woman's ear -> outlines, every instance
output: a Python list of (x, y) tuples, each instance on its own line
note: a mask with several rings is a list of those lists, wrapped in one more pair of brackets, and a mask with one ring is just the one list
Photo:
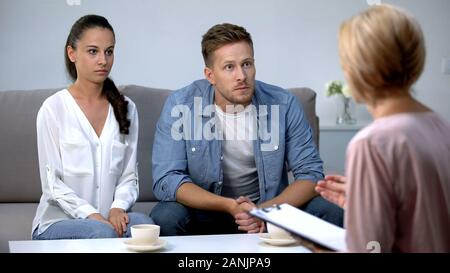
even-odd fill
[(73, 47), (69, 46), (67, 46), (67, 54), (71, 62), (75, 63), (76, 62), (76, 58), (75, 49)]

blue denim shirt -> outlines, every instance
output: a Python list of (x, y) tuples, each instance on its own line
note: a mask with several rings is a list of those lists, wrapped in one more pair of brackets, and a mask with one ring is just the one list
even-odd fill
[[(200, 80), (171, 94), (166, 101), (157, 125), (154, 141), (152, 158), (153, 190), (156, 197), (162, 201), (176, 201), (176, 192), (183, 183), (192, 182), (210, 192), (220, 195), (223, 183), (222, 154), (222, 140), (218, 137), (213, 138), (202, 136), (202, 132), (208, 125), (214, 129), (215, 114), (212, 107), (205, 111), (208, 105), (214, 106), (214, 88), (207, 80)], [(258, 174), (260, 190), (260, 202), (264, 202), (278, 196), (288, 185), (287, 170), (292, 170), (295, 180), (309, 180), (314, 182), (323, 179), (322, 161), (313, 140), (312, 131), (300, 104), (293, 94), (281, 88), (256, 81), (252, 105), (256, 108), (260, 133), (253, 143), (255, 159)], [(276, 115), (275, 106), (278, 106), (278, 119)], [(278, 124), (278, 134), (274, 134), (277, 130)], [(263, 106), (268, 106), (266, 111)], [(181, 116), (185, 117), (182, 122)], [(260, 129), (266, 127), (264, 131)]]

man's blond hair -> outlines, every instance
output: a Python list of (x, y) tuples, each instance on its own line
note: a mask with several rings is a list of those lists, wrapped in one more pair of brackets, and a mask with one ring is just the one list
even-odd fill
[(212, 56), (214, 52), (221, 47), (228, 44), (235, 43), (243, 41), (248, 43), (253, 52), (253, 42), (251, 36), (244, 27), (239, 26), (232, 24), (226, 23), (218, 24), (212, 27), (203, 35), (201, 44), (202, 48), (202, 53), (206, 67), (210, 67), (212, 64)]

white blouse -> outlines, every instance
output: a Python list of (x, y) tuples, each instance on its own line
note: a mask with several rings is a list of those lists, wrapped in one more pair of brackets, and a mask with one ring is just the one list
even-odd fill
[(99, 137), (69, 91), (64, 89), (46, 99), (39, 111), (37, 117), (37, 137), (40, 175), (43, 193), (33, 223), (33, 232), (39, 225), (38, 234), (42, 233), (53, 223), (67, 219), (83, 219), (93, 213), (100, 213), (103, 217), (107, 218), (111, 208), (120, 208), (128, 211), (135, 203), (139, 194), (137, 165), (136, 161), (138, 132), (138, 114), (134, 103), (128, 97), (128, 118), (131, 122), (128, 135), (120, 135), (119, 128), (112, 106), (110, 105), (104, 127)]

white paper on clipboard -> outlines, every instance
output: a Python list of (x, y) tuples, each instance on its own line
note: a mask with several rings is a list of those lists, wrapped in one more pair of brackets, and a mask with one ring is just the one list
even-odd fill
[(346, 234), (345, 229), (332, 224), (292, 206), (288, 204), (284, 204), (268, 208), (260, 209), (255, 208), (248, 213), (267, 222), (269, 222), (303, 238), (336, 251), (346, 251), (345, 234)]

